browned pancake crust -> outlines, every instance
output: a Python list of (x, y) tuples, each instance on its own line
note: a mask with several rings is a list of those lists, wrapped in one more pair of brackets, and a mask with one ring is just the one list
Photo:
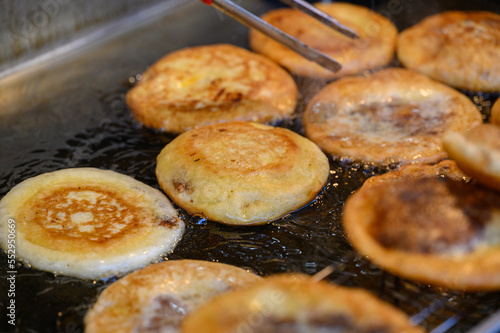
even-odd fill
[(493, 105), (491, 109), (491, 123), (495, 125), (500, 126), (500, 97)]
[(462, 170), (472, 177), (486, 186), (492, 187), (493, 189), (500, 190), (500, 127), (490, 124), (483, 124), (463, 133), (451, 133), (444, 139), (444, 146), (450, 158), (454, 160)]
[[(417, 165), (402, 167), (409, 170), (392, 172), (374, 179), (365, 185), (348, 199), (344, 208), (343, 225), (349, 240), (357, 250), (375, 263), (397, 275), (417, 281), (443, 287), (473, 291), (482, 290), (495, 290), (500, 288), (500, 192), (496, 192), (463, 178), (463, 174), (454, 172), (455, 167), (441, 165), (435, 166), (423, 166), (419, 171)], [(417, 171), (415, 175), (410, 170)]]
[(428, 17), (416, 25), (407, 29), (401, 33), (398, 39), (398, 57), (404, 66), (421, 72), (431, 77), (454, 87), (476, 91), (486, 91), (491, 92), (500, 91), (500, 15), (491, 12), (479, 11), (448, 11)]
[[(149, 232), (150, 226), (148, 221), (154, 224), (161, 224), (151, 211), (134, 205), (134, 195), (129, 195), (90, 184), (85, 186), (71, 187), (65, 186), (61, 188), (37, 193), (26, 204), (23, 218), (19, 220), (19, 227), (31, 231), (26, 236), (27, 240), (43, 247), (52, 248), (57, 242), (57, 249), (63, 251), (79, 252), (90, 246), (98, 251), (111, 251), (113, 247)], [(81, 222), (75, 222), (69, 217), (81, 213), (86, 214), (92, 214), (97, 221), (84, 230)], [(70, 200), (73, 195), (90, 190), (96, 197), (98, 204), (92, 205), (89, 200)], [(54, 216), (52, 212), (63, 212), (66, 218)], [(123, 222), (117, 227), (118, 221)], [(66, 206), (62, 210), (61, 206)]]
[[(163, 328), (173, 328), (178, 324), (177, 320), (182, 320), (184, 310), (188, 312), (193, 310), (208, 299), (219, 293), (236, 289), (259, 281), (260, 277), (237, 267), (220, 263), (192, 260), (173, 260), (152, 265), (130, 274), (110, 285), (100, 294), (97, 301), (85, 316), (85, 333), (146, 332), (159, 332)], [(182, 309), (179, 314), (181, 318), (171, 319), (160, 317), (168, 313), (169, 301), (181, 303), (188, 301), (190, 306)], [(155, 303), (159, 303), (162, 308), (154, 307)], [(174, 306), (182, 304), (170, 304)]]
[[(55, 273), (93, 279), (103, 278), (141, 268), (150, 263), (162, 259), (164, 255), (171, 251), (180, 239), (184, 230), (184, 222), (178, 218), (178, 214), (164, 194), (128, 176), (111, 171), (91, 168), (75, 168), (60, 170), (39, 175), (28, 179), (15, 186), (0, 200), (0, 235), (8, 235), (2, 231), (7, 227), (8, 218), (16, 222), (16, 253), (20, 259), (37, 268)], [(1, 247), (7, 247), (7, 239), (0, 236)]]
[(283, 332), (357, 332), (361, 333), (376, 332), (407, 332), (424, 332), (421, 328), (413, 326), (406, 315), (401, 311), (382, 301), (364, 290), (333, 285), (323, 281), (316, 282), (305, 276), (286, 274), (269, 277), (247, 288), (224, 294), (213, 299), (187, 317), (183, 324), (181, 332), (186, 333), (203, 332), (207, 333), (232, 332), (266, 333)]
[(378, 164), (428, 162), (438, 161), (446, 156), (442, 146), (442, 137), (450, 131), (462, 132), (482, 122), (481, 115), (472, 102), (464, 95), (449, 87), (415, 72), (399, 68), (390, 68), (375, 73), (369, 76), (345, 77), (327, 85), (309, 102), (303, 116), (303, 120), (306, 136), (319, 145), (324, 151), (337, 157)]
[(352, 39), (337, 32), (298, 10), (294, 9), (279, 9), (271, 11), (261, 17), (266, 21), (312, 47), (332, 57), (341, 63), (342, 69), (337, 73), (328, 70), (313, 62), (306, 59), (279, 43), (254, 30), (250, 31), (250, 45), (252, 49), (267, 56), (279, 63), (293, 73), (305, 76), (331, 79), (337, 77), (387, 65), (393, 59), (396, 46), (397, 30), (393, 23), (384, 17), (364, 7), (346, 3), (334, 2), (336, 3), (315, 3), (318, 8), (336, 19), (341, 23), (357, 32), (361, 38)]
[(313, 200), (326, 183), (329, 173), (328, 159), (314, 143), (296, 133), (286, 129), (248, 122), (233, 122), (206, 126), (181, 134), (164, 148), (158, 157), (156, 173), (160, 185), (171, 199), (191, 214), (200, 215), (222, 223), (243, 225), (267, 223), (301, 207)]
[(168, 54), (153, 65), (145, 72), (142, 80), (128, 92), (126, 100), (135, 118), (147, 126), (169, 132), (178, 133), (209, 124), (235, 120), (262, 122), (269, 122), (288, 117), (294, 111), (297, 98), (297, 87), (289, 74), (275, 63), (262, 56), (232, 45), (218, 44), (214, 45), (185, 48)]

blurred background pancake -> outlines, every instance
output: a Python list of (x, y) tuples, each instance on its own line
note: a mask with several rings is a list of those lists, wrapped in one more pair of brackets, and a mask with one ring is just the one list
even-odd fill
[(405, 67), (415, 70), (454, 87), (473, 91), (492, 92), (500, 92), (500, 15), (494, 12), (480, 11), (447, 11), (427, 17), (417, 24), (401, 32), (398, 38), (398, 45), (397, 52), (398, 58)]
[(273, 62), (262, 56), (229, 44), (217, 44), (187, 48), (170, 53), (151, 66), (144, 74), (141, 81), (127, 93), (127, 103), (137, 120), (146, 125), (166, 132), (179, 133), (205, 125), (229, 121), (273, 122), (288, 117), (294, 112), (297, 98), (297, 89), (293, 80), (286, 71)]
[(398, 32), (395, 26), (390, 20), (366, 7), (340, 2), (315, 4), (319, 9), (337, 20), (342, 24), (358, 33), (360, 39), (352, 39), (337, 32), (298, 10), (288, 8), (271, 11), (262, 15), (262, 19), (306, 44), (326, 54), (341, 63), (342, 69), (337, 73), (327, 70), (315, 63), (304, 58), (281, 44), (254, 30), (250, 31), (250, 47), (257, 52), (267, 56), (280, 64), (291, 72), (303, 76), (330, 79), (345, 75), (358, 73), (387, 65), (393, 60), (396, 47), (396, 41)]

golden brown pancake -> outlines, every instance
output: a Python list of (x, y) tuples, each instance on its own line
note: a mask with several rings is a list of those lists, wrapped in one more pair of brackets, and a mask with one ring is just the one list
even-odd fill
[(430, 16), (419, 23), (401, 32), (398, 39), (397, 55), (402, 64), (406, 67), (423, 73), (435, 79), (457, 88), (475, 91), (494, 92), (500, 91), (500, 15), (491, 12), (481, 11), (448, 11)]
[(495, 125), (500, 126), (500, 98), (496, 100), (491, 109), (491, 123)]
[(36, 268), (60, 274), (92, 279), (103, 278), (140, 268), (156, 260), (172, 250), (180, 239), (184, 230), (184, 224), (168, 199), (160, 192), (130, 177), (115, 172), (91, 168), (73, 168), (46, 173), (26, 180), (15, 186), (0, 200), (0, 240), (2, 248), (8, 249), (9, 224), (15, 224), (14, 230), (16, 255), (26, 263)]
[(341, 159), (350, 159), (382, 165), (394, 163), (415, 163), (437, 161), (446, 157), (442, 144), (442, 139), (445, 134), (452, 131), (459, 132), (465, 131), (481, 123), (481, 115), (474, 105), (466, 96), (451, 88), (415, 72), (399, 68), (393, 68), (380, 71), (368, 76), (345, 77), (327, 85), (309, 102), (303, 116), (303, 122), (306, 136), (316, 143), (327, 153)]
[(225, 44), (210, 45), (185, 48), (168, 54), (153, 65), (145, 72), (141, 81), (127, 93), (126, 100), (135, 118), (146, 126), (169, 132), (179, 133), (205, 125), (236, 120), (260, 122), (270, 122), (285, 118), (294, 112), (297, 99), (297, 88), (293, 79), (287, 72), (275, 63), (264, 57), (239, 47)]
[(356, 332), (360, 333), (377, 332), (392, 332), (397, 333), (424, 332), (421, 328), (412, 326), (408, 318), (403, 312), (384, 302), (364, 290), (333, 285), (323, 281), (315, 282), (304, 276), (287, 274), (268, 277), (247, 288), (223, 294), (206, 303), (195, 312), (187, 316), (182, 326), (181, 333), (194, 333), (201, 332), (208, 333), (231, 332), (268, 333), (285, 332), (289, 333), (302, 332), (314, 333), (327, 332)]
[(326, 69), (315, 63), (304, 58), (285, 46), (254, 30), (250, 32), (250, 45), (253, 50), (266, 56), (279, 63), (293, 73), (304, 76), (331, 79), (345, 75), (359, 73), (363, 71), (387, 65), (393, 60), (395, 51), (398, 31), (392, 22), (386, 18), (364, 7), (347, 3), (337, 2), (333, 3), (315, 3), (317, 7), (346, 26), (358, 33), (360, 39), (351, 39), (328, 27), (306, 14), (296, 9), (276, 9), (263, 15), (262, 19), (308, 45), (335, 59), (341, 63), (342, 69), (336, 73)]
[(260, 277), (237, 267), (220, 263), (192, 260), (173, 260), (152, 265), (128, 275), (107, 287), (99, 296), (97, 301), (85, 316), (85, 332), (89, 333), (142, 332), (140, 333), (176, 332), (185, 315), (193, 311), (216, 295), (241, 288), (259, 281)]
[(490, 124), (483, 124), (463, 133), (450, 133), (444, 139), (444, 147), (451, 159), (455, 160), (460, 169), (484, 185), (500, 191), (500, 127)]
[(174, 202), (191, 214), (203, 216), (211, 220), (227, 224), (238, 225), (263, 224), (274, 220), (290, 212), (298, 209), (312, 201), (325, 185), (329, 174), (329, 166), (328, 159), (314, 143), (296, 133), (286, 129), (248, 122), (233, 122), (202, 127), (182, 134), (176, 138), (163, 149), (157, 159), (156, 175), (161, 187)]
[(419, 282), (454, 289), (473, 291), (500, 289), (500, 193), (472, 181), (460, 172), (455, 173), (456, 167), (441, 164), (436, 166), (422, 165), (422, 169), (418, 171), (418, 165), (405, 166), (400, 170), (372, 178), (366, 183), (346, 201), (343, 216), (343, 226), (349, 240), (356, 249), (376, 264), (397, 275)]

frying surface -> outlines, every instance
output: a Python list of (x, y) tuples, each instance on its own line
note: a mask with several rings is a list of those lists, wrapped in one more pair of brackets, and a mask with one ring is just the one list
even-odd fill
[[(136, 76), (166, 53), (187, 46), (226, 42), (247, 48), (247, 29), (231, 19), (194, 0), (189, 2), (173, 1), (174, 5), (162, 19), (136, 28), (116, 38), (89, 43), (86, 48), (0, 80), (0, 196), (24, 179), (46, 172), (69, 167), (94, 167), (109, 169), (129, 175), (159, 189), (154, 173), (156, 156), (174, 136), (142, 128), (135, 122), (125, 104), (124, 98)], [(331, 263), (338, 268), (327, 279), (344, 285), (362, 287), (405, 311), (429, 330), (444, 322), (451, 325), (452, 332), (465, 332), (499, 308), (500, 293), (470, 293), (452, 292), (417, 284), (390, 275), (356, 254), (346, 240), (340, 224), (344, 200), (368, 177), (386, 171), (332, 160), (329, 181), (319, 200), (307, 207), (269, 225), (243, 228), (224, 226), (181, 213), (187, 224), (186, 235), (168, 259), (185, 258), (218, 261), (243, 267), (262, 275), (294, 270), (312, 275)], [(96, 282), (49, 274), (18, 264), (16, 278), (17, 332), (83, 332), (83, 315), (101, 290), (112, 281)], [(407, 0), (394, 7), (394, 2), (374, 2), (374, 10), (389, 14), (400, 30), (416, 22), (425, 15), (446, 9), (464, 9), (466, 4), (453, 4), (451, 0), (430, 5)], [(0, 256), (0, 305), (3, 309), (8, 304), (7, 257), (3, 252)], [(297, 82), (303, 94), (297, 112), (302, 112), (305, 103), (323, 85), (298, 78)], [(498, 96), (490, 94), (469, 95), (488, 118), (491, 104)], [(277, 6), (277, 1), (252, 1), (250, 10), (255, 13), (262, 13)], [(500, 12), (500, 5), (494, 1), (479, 1), (467, 6)], [(301, 123), (296, 119), (279, 125), (303, 134)], [(0, 322), (0, 332), (13, 332), (14, 328), (3, 317)]]

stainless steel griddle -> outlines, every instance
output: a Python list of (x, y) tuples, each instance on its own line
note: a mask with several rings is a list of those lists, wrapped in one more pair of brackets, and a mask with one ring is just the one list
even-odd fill
[[(225, 42), (248, 48), (248, 28), (196, 0), (169, 0), (125, 18), (111, 21), (67, 44), (63, 44), (26, 61), (13, 61), (11, 66), (1, 66), (0, 79), (0, 196), (26, 178), (63, 168), (89, 166), (112, 170), (129, 175), (159, 189), (154, 173), (156, 155), (174, 136), (143, 128), (134, 121), (124, 101), (125, 94), (145, 69), (168, 52), (184, 47)], [(344, 285), (364, 288), (406, 312), (416, 322), (432, 332), (498, 332), (498, 323), (493, 314), (500, 309), (500, 292), (482, 293), (464, 293), (427, 286), (396, 277), (375, 266), (354, 251), (346, 239), (341, 226), (342, 207), (347, 197), (369, 177), (388, 170), (331, 160), (331, 174), (328, 184), (316, 202), (269, 225), (254, 227), (227, 227), (180, 212), (187, 224), (187, 231), (182, 241), (168, 259), (197, 259), (222, 262), (246, 268), (264, 276), (275, 273), (293, 271), (314, 274), (330, 264), (336, 268), (327, 280)], [(7, 257), (3, 252), (0, 256), (0, 332), (83, 332), (83, 316), (99, 294), (113, 279), (106, 281), (86, 281), (72, 277), (58, 276), (18, 264), (16, 278), (16, 327), (8, 326), (4, 310), (8, 302)], [(496, 1), (456, 1), (391, 0), (387, 1), (355, 1), (391, 18), (400, 30), (414, 24), (427, 15), (447, 9), (484, 9), (500, 13), (500, 4)], [(296, 77), (302, 95), (296, 112), (300, 115), (306, 102), (325, 84)], [(254, 13), (261, 14), (282, 5), (276, 0), (236, 1)], [(499, 95), (467, 93), (487, 119), (491, 104)], [(303, 134), (300, 116), (292, 120), (277, 124)], [(490, 331), (476, 328), (486, 320)]]

